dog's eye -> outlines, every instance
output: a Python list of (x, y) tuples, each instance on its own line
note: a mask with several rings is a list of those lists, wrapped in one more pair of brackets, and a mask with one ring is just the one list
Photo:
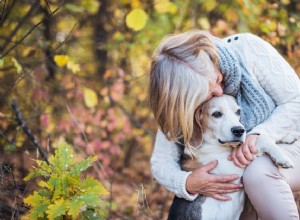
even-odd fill
[(239, 108), (236, 113), (236, 115), (240, 116), (241, 110)]
[(222, 117), (222, 113), (218, 111), (215, 112), (211, 115), (216, 118), (218, 118)]

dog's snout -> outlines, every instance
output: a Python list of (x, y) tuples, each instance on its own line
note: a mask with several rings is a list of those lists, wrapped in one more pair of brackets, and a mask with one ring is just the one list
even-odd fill
[(244, 134), (245, 130), (242, 126), (234, 126), (236, 127), (232, 127), (231, 130), (233, 134), (237, 137), (240, 137)]

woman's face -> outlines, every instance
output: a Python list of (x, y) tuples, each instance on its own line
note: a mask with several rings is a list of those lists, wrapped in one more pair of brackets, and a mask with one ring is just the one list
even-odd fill
[(223, 76), (220, 71), (219, 69), (216, 70), (217, 74), (217, 78), (215, 82), (211, 82), (209, 86), (210, 88), (210, 95), (209, 95), (207, 100), (211, 99), (214, 96), (221, 96), (223, 94), (223, 90), (222, 85)]

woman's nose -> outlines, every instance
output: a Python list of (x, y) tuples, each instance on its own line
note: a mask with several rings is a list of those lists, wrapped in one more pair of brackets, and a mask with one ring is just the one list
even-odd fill
[(214, 88), (213, 93), (212, 91), (212, 96), (221, 96), (223, 94), (223, 90), (221, 86), (217, 83)]

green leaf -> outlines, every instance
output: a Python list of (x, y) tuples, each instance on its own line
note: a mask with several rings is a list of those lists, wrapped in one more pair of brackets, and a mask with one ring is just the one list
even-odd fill
[(27, 181), (33, 178), (41, 176), (48, 177), (49, 177), (49, 174), (46, 172), (40, 169), (34, 167), (35, 171), (29, 173), (29, 174), (22, 180)]
[(52, 201), (59, 198), (63, 195), (64, 195), (67, 190), (66, 191), (65, 182), (65, 177), (63, 176), (53, 176), (49, 179), (48, 183), (48, 187), (53, 193)]
[(38, 193), (39, 195), (48, 199), (50, 199), (51, 198), (50, 193), (47, 189), (42, 189), (38, 191)]
[(85, 193), (82, 193), (84, 194), (74, 196), (74, 199), (76, 199), (80, 201), (82, 201), (87, 205), (92, 207), (96, 207), (100, 205), (101, 203), (101, 202), (98, 195), (93, 192), (89, 192)]
[[(4, 145), (4, 150), (9, 153), (14, 152), (16, 150), (17, 146), (13, 143), (8, 143)], [(0, 66), (1, 68), (1, 64), (0, 62)], [(0, 61), (1, 63), (1, 59)]]
[(29, 196), (24, 199), (24, 203), (25, 203), (33, 207), (30, 211), (29, 214), (31, 219), (38, 219), (38, 217), (44, 217), (44, 214), (47, 209), (47, 208), (49, 204), (50, 203), (48, 198), (41, 196), (38, 192), (34, 192), (34, 194)]
[(23, 200), (32, 206), (34, 206), (30, 212), (30, 218), (32, 219), (45, 218), (46, 213), (49, 220), (50, 219), (60, 218), (68, 213), (68, 215), (74, 219), (78, 218), (80, 213), (89, 209), (93, 209), (93, 213), (96, 213), (97, 219), (99, 219), (98, 215), (102, 212), (100, 195), (108, 194), (108, 192), (99, 181), (91, 177), (86, 178), (81, 182), (80, 176), (81, 172), (85, 170), (92, 165), (92, 164), (97, 158), (96, 156), (90, 157), (78, 163), (75, 161), (72, 148), (65, 143), (59, 145), (54, 155), (49, 158), (50, 165), (46, 164), (45, 161), (37, 160), (38, 168), (34, 167), (34, 172), (31, 172), (25, 179), (27, 180), (37, 176), (44, 176), (46, 180), (39, 181), (38, 185), (44, 188)]
[(52, 165), (48, 165), (45, 161), (39, 160), (36, 161), (38, 165), (39, 165), (41, 169), (49, 174), (51, 174), (53, 167)]
[(51, 204), (48, 206), (48, 210), (45, 212), (48, 214), (48, 218), (51, 220), (53, 220), (57, 217), (59, 217), (66, 214), (67, 208), (65, 202), (65, 200), (63, 199), (59, 199), (55, 201), (55, 204)]
[(98, 195), (107, 195), (108, 193), (108, 192), (100, 182), (93, 178), (89, 177), (87, 178), (82, 182), (81, 187), (83, 189), (89, 190), (86, 192), (92, 192)]
[(82, 215), (84, 218), (82, 219), (89, 220), (97, 220), (102, 219), (95, 210), (88, 210), (83, 212), (82, 211)]
[(97, 160), (97, 157), (95, 156), (91, 157), (87, 158), (89, 159), (83, 160), (78, 164), (77, 164), (73, 167), (70, 169), (70, 174), (73, 175), (80, 175), (81, 172), (85, 170), (92, 165), (93, 162)]
[(81, 211), (80, 209), (85, 206), (85, 202), (83, 201), (79, 201), (81, 200), (75, 199), (74, 198), (70, 201), (68, 201), (67, 205), (69, 210), (68, 213), (68, 215), (72, 216), (73, 219), (74, 217), (74, 219), (79, 216), (79, 215)]
[(65, 8), (71, 12), (78, 13), (80, 13), (84, 11), (84, 8), (80, 6), (70, 3), (66, 3), (68, 4), (65, 4)]
[(73, 151), (71, 147), (65, 143), (62, 143), (58, 149), (56, 150), (55, 151), (55, 156), (51, 156), (49, 159), (49, 162), (54, 165), (55, 171), (56, 172), (57, 172), (60, 176), (61, 172), (67, 171), (72, 166), (75, 164), (74, 156)]

